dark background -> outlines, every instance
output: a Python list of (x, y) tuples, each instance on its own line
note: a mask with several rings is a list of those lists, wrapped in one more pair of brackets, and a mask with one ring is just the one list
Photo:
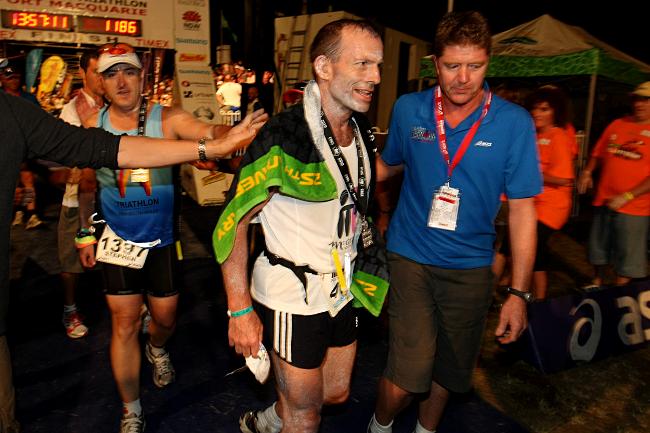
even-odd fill
[[(377, 24), (389, 27), (428, 41), (432, 41), (437, 21), (447, 11), (448, 3), (443, 0), (424, 0), (403, 2), (370, 0), (311, 0), (307, 1), (299, 0), (270, 1), (266, 0), (220, 1), (210, 0), (214, 48), (221, 43), (232, 45), (233, 60), (241, 59), (256, 69), (272, 69), (274, 42), (273, 20), (277, 16), (319, 13), (331, 11), (345, 11), (369, 19)], [(616, 2), (604, 2), (577, 0), (551, 1), (503, 0), (456, 0), (453, 5), (454, 10), (479, 10), (487, 17), (494, 33), (499, 33), (536, 18), (545, 13), (568, 24), (581, 27), (596, 37), (639, 60), (650, 63), (650, 52), (647, 35), (650, 19), (640, 9), (643, 2), (620, 1)], [(237, 36), (237, 43), (232, 40), (231, 33), (226, 29), (221, 39), (220, 16), (222, 10), (232, 32)]]

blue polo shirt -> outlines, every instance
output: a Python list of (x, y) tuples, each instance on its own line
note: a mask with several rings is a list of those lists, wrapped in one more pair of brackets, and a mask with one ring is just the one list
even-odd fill
[[(381, 156), (387, 165), (404, 164), (404, 178), (397, 207), (389, 225), (387, 249), (417, 262), (449, 269), (467, 269), (489, 266), (493, 260), (494, 221), (500, 205), (500, 197), (502, 193), (513, 199), (532, 197), (541, 192), (542, 180), (538, 158), (534, 125), (529, 113), (521, 107), (494, 95), (489, 112), (483, 120), (463, 158), (453, 171), (450, 186), (460, 190), (460, 203), (456, 231), (428, 228), (427, 223), (433, 195), (447, 180), (447, 164), (441, 153), (434, 121), (433, 88), (426, 91), (404, 95), (394, 105), (387, 142)], [(482, 108), (481, 104), (473, 113), (455, 128), (445, 125), (449, 153), (452, 160), (463, 139), (475, 121), (479, 119)]]

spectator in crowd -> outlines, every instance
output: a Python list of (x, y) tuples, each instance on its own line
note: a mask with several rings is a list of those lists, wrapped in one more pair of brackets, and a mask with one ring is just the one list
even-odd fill
[(377, 163), (377, 180), (381, 181), (402, 172), (404, 177), (398, 203), (387, 232), (391, 283), (388, 308), (390, 332), (388, 362), (379, 384), (378, 400), (367, 430), (372, 433), (390, 433), (395, 416), (411, 402), (416, 394), (426, 394), (420, 402), (416, 433), (435, 432), (451, 392), (468, 392), (483, 335), (488, 310), (492, 300), (493, 280), (490, 266), (493, 258), (494, 222), (503, 192), (509, 199), (509, 223), (513, 260), (512, 286), (503, 305), (495, 334), (499, 342), (506, 344), (516, 341), (527, 326), (526, 301), (530, 300), (529, 285), (535, 250), (535, 219), (534, 196), (542, 190), (532, 119), (525, 109), (493, 95), (485, 81), (491, 48), (491, 37), (487, 21), (478, 12), (448, 12), (437, 27), (434, 45), (434, 62), (439, 82), (433, 89), (400, 97), (394, 107), (386, 145)]
[(572, 195), (574, 179), (574, 150), (575, 138), (570, 137), (564, 128), (568, 123), (568, 105), (566, 97), (558, 87), (543, 86), (529, 95), (526, 104), (533, 118), (537, 134), (537, 143), (544, 185), (542, 193), (535, 197), (535, 205), (537, 216), (537, 249), (533, 275), (533, 293), (536, 299), (546, 299), (548, 284), (547, 272), (549, 259), (548, 241), (553, 233), (562, 228), (569, 218), (572, 206)]
[[(94, 198), (96, 186), (93, 169), (82, 169), (74, 167), (67, 170), (65, 190), (60, 212), (57, 235), (59, 260), (61, 267), (61, 278), (64, 291), (63, 324), (69, 337), (74, 339), (83, 337), (89, 332), (77, 310), (75, 299), (75, 294), (79, 276), (83, 271), (74, 241), (77, 231), (82, 227), (81, 220), (86, 221), (90, 214), (80, 212), (80, 204), (85, 209), (89, 209)], [(97, 64), (98, 54), (95, 49), (84, 51), (80, 59), (79, 73), (82, 80), (83, 86), (75, 97), (64, 106), (59, 117), (66, 122), (76, 126), (82, 126), (77, 110), (77, 102), (78, 98), (84, 98), (91, 110), (99, 110), (104, 104), (104, 90), (100, 75), (97, 71)]]
[[(15, 198), (16, 210), (12, 224), (14, 226), (23, 224), (25, 217), (27, 217), (26, 229), (32, 229), (44, 224), (38, 215), (36, 196), (36, 177), (33, 165), (34, 161), (30, 160), (21, 164), (20, 174), (18, 183), (15, 193)], [(23, 90), (22, 75), (21, 71), (14, 65), (8, 63), (5, 67), (0, 69), (0, 82), (2, 85), (2, 90), (8, 94), (22, 98), (40, 107), (39, 103), (34, 95)]]
[[(0, 160), (0, 182), (3, 186), (0, 190), (0, 234), (0, 433), (15, 433), (19, 431), (19, 426), (15, 418), (15, 393), (13, 388), (11, 362), (6, 336), (9, 299), (8, 269), (9, 265), (9, 222), (11, 218), (11, 205), (15, 182), (21, 162), (25, 155), (39, 157), (69, 166), (116, 167), (128, 168), (145, 167), (158, 167), (193, 160), (197, 157), (216, 158), (227, 156), (237, 149), (248, 145), (266, 119), (266, 115), (250, 115), (224, 137), (198, 143), (193, 140), (178, 141), (166, 139), (154, 139), (143, 137), (117, 136), (96, 129), (84, 130), (67, 124), (54, 118), (39, 108), (20, 99), (0, 91), (0, 136), (5, 137), (0, 142), (0, 148), (3, 156)], [(6, 59), (0, 59), (0, 68), (6, 66)], [(158, 151), (162, 146), (166, 152)]]
[[(124, 170), (100, 169), (96, 171), (101, 216), (106, 224), (101, 237), (112, 245), (125, 245), (119, 252), (121, 257), (127, 255), (129, 260), (112, 259), (112, 255), (103, 258), (104, 289), (112, 320), (112, 331), (110, 351), (113, 374), (123, 406), (121, 433), (137, 433), (143, 431), (145, 424), (140, 399), (139, 381), (141, 352), (139, 338), (143, 297), (146, 293), (151, 319), (144, 351), (147, 359), (153, 366), (153, 383), (160, 388), (164, 387), (175, 381), (175, 371), (165, 345), (175, 329), (178, 294), (174, 273), (176, 259), (174, 209), (174, 179), (171, 166), (154, 169)], [(207, 138), (225, 136), (231, 128), (202, 122), (178, 107), (165, 107), (155, 104), (149, 107), (141, 92), (145, 72), (133, 47), (123, 43), (111, 43), (101, 47), (96, 69), (101, 74), (106, 96), (112, 104), (91, 116), (87, 124), (96, 126), (117, 135), (144, 135), (163, 138), (198, 140), (201, 164), (208, 162), (202, 149)], [(96, 261), (94, 242), (84, 242), (79, 249), (81, 264), (86, 267), (93, 267)], [(106, 245), (99, 240), (97, 255), (101, 257), (101, 245)], [(256, 117), (262, 115), (260, 111), (250, 115)]]
[[(246, 153), (214, 235), (215, 250), (222, 267), (229, 311), (229, 343), (243, 356), (256, 356), (263, 341), (270, 354), (275, 374), (278, 401), (264, 410), (247, 412), (240, 418), (241, 432), (318, 432), (322, 405), (340, 403), (347, 399), (356, 350), (357, 319), (349, 288), (358, 241), (372, 191), (374, 144), (368, 134), (371, 125), (361, 113), (368, 111), (376, 85), (380, 83), (380, 65), (383, 60), (382, 36), (366, 21), (343, 19), (326, 24), (315, 37), (309, 51), (315, 80), (306, 87), (304, 101), (275, 116)], [(258, 218), (265, 234), (264, 252), (255, 260), (250, 287), (248, 276), (248, 225), (253, 217)], [(256, 167), (263, 167), (265, 182), (252, 186), (248, 179), (257, 176)], [(307, 180), (284, 172), (306, 174), (318, 179), (315, 190)]]
[(227, 110), (236, 110), (240, 108), (241, 104), (242, 85), (234, 81), (232, 74), (224, 74), (224, 81), (218, 89), (216, 93), (217, 100), (221, 106)]
[(259, 98), (259, 91), (257, 87), (253, 85), (253, 86), (249, 87), (247, 91), (247, 101), (246, 110), (244, 114), (251, 113), (261, 108), (262, 108)]
[(648, 218), (650, 214), (650, 135), (650, 81), (641, 84), (631, 93), (633, 109), (633, 115), (614, 120), (605, 130), (595, 145), (590, 158), (578, 181), (578, 191), (583, 194), (594, 185), (593, 172), (600, 168), (599, 178), (593, 203), (595, 210), (589, 241), (589, 260), (595, 267), (595, 274), (591, 285), (587, 289), (600, 287), (604, 282), (605, 269), (608, 264), (613, 266), (616, 276), (614, 284), (618, 286), (626, 285), (634, 278), (641, 278), (647, 276), (647, 250)]
[(265, 111), (270, 114), (274, 112), (275, 86), (275, 81), (273, 71), (265, 70), (262, 76), (261, 85), (259, 88), (260, 97), (260, 101)]

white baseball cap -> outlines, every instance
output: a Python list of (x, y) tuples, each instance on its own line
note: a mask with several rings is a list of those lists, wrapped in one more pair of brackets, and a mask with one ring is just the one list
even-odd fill
[(131, 65), (139, 69), (142, 69), (142, 65), (139, 58), (134, 49), (130, 45), (122, 43), (118, 43), (114, 44), (106, 45), (99, 49), (100, 55), (97, 62), (98, 67), (97, 69), (100, 74), (104, 72), (116, 64), (123, 63)]

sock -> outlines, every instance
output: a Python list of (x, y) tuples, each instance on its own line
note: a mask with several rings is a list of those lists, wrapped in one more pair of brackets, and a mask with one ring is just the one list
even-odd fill
[(392, 430), (393, 420), (387, 425), (382, 425), (377, 421), (374, 412), (373, 415), (370, 421), (368, 428), (368, 432), (373, 433), (392, 433)]
[(283, 425), (282, 420), (277, 414), (275, 409), (276, 403), (274, 403), (264, 410), (258, 412), (257, 417), (257, 421), (256, 425), (257, 429), (261, 432), (268, 433), (279, 433)]
[(142, 409), (140, 401), (140, 399), (139, 398), (131, 402), (125, 403), (127, 402), (123, 402), (123, 414), (125, 415), (133, 413), (139, 416), (142, 414)]
[(428, 430), (421, 425), (418, 418), (415, 429), (413, 433), (434, 433), (437, 431), (435, 430)]
[(154, 345), (153, 344), (150, 340), (149, 343), (149, 345), (151, 349), (152, 354), (157, 357), (163, 355), (167, 353), (166, 349), (163, 347), (158, 347)]
[(64, 314), (68, 315), (76, 311), (77, 309), (76, 304), (74, 303), (70, 305), (65, 305), (64, 303), (63, 310)]

